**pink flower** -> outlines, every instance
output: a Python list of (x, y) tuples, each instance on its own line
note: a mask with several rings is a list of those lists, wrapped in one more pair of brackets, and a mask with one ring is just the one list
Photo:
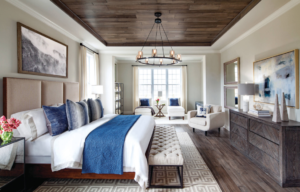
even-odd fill
[(0, 130), (0, 135), (2, 135), (3, 131), (4, 130)]
[(0, 124), (1, 124), (6, 121), (6, 117), (4, 116), (3, 115), (0, 119)]

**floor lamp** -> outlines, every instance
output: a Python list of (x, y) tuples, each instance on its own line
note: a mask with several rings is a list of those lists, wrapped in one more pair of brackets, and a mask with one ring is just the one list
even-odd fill
[(252, 83), (247, 83), (243, 84), (239, 84), (238, 87), (238, 91), (239, 95), (243, 95), (243, 112), (248, 112), (249, 110), (249, 97), (250, 95), (254, 95), (255, 91), (254, 93), (254, 84)]

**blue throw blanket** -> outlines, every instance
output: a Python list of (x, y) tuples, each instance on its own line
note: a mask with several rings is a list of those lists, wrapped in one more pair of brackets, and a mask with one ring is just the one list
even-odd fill
[(83, 158), (82, 173), (112, 174), (123, 174), (123, 149), (126, 136), (128, 132), (135, 123), (140, 117), (142, 115), (119, 115), (106, 123), (100, 126), (91, 132), (87, 137), (85, 141), (84, 149), (83, 154)]

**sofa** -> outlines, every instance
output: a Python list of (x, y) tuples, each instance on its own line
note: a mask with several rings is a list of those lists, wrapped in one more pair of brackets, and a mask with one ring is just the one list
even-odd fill
[(225, 124), (225, 112), (222, 112), (222, 106), (218, 105), (214, 105), (210, 104), (211, 106), (211, 108), (209, 114), (206, 114), (206, 118), (202, 117), (196, 117), (197, 115), (197, 110), (193, 110), (188, 112), (188, 123), (191, 128), (193, 128), (193, 132), (195, 132), (195, 129), (198, 129), (205, 132), (205, 136), (207, 136), (207, 132), (214, 129), (218, 129), (220, 132), (220, 128), (224, 126)]

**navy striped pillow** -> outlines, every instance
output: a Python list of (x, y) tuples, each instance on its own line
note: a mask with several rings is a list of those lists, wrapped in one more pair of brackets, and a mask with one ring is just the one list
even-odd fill
[(79, 128), (89, 123), (90, 122), (89, 117), (88, 111), (88, 107), (87, 103), (82, 101), (80, 102), (75, 103), (75, 102), (68, 100), (66, 102), (66, 111), (68, 122), (68, 127), (69, 131)]

